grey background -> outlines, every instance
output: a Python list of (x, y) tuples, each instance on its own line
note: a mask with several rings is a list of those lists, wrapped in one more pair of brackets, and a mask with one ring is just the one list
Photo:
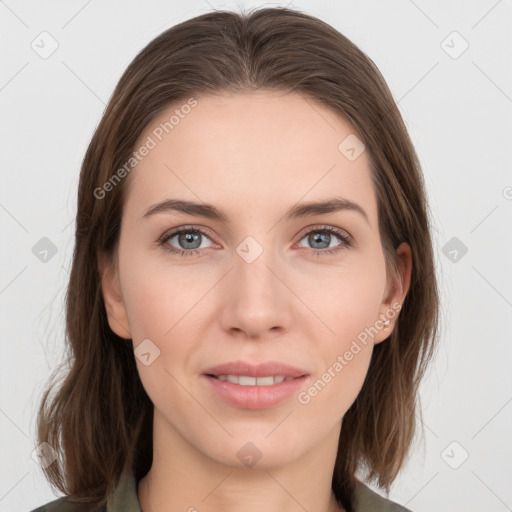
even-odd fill
[[(392, 89), (423, 165), (435, 229), (434, 236), (442, 298), (441, 347), (420, 392), (423, 409), (424, 438), (418, 437), (407, 465), (389, 496), (416, 512), (464, 510), (468, 512), (512, 510), (512, 371), (512, 269), (512, 177), (511, 166), (512, 102), (512, 1), (341, 1), (335, 2), (294, 0), (291, 6), (322, 18), (346, 35), (374, 60)], [(80, 163), (92, 133), (121, 74), (138, 51), (155, 36), (176, 23), (215, 8), (253, 7), (263, 2), (169, 1), (85, 1), (40, 2), (0, 0), (0, 109), (1, 178), (0, 201), (1, 242), (0, 279), (1, 348), (0, 391), (0, 511), (27, 511), (55, 498), (32, 454), (35, 447), (35, 414), (43, 384), (63, 356), (63, 300), (72, 253), (76, 190)], [(53, 38), (59, 46), (50, 56), (41, 53), (50, 51)]]

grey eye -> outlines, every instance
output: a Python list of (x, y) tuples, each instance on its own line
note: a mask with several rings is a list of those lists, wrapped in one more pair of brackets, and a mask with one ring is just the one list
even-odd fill
[[(193, 250), (205, 248), (211, 245), (204, 245), (204, 242), (210, 239), (202, 232), (197, 230), (187, 229), (172, 234), (167, 238), (166, 243), (179, 250)], [(177, 239), (177, 246), (175, 243), (171, 243), (172, 239)]]
[[(309, 245), (310, 243), (309, 248), (317, 250), (331, 248), (342, 244), (342, 240), (340, 236), (336, 234), (322, 229), (313, 230), (302, 238), (301, 242), (306, 239)], [(338, 244), (331, 245), (331, 242), (335, 241), (337, 238), (340, 243)]]

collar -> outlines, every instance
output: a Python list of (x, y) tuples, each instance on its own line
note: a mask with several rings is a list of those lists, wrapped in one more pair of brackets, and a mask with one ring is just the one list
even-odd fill
[(131, 470), (125, 470), (122, 474), (113, 494), (109, 496), (107, 501), (106, 512), (141, 512), (140, 504), (138, 500), (135, 476)]

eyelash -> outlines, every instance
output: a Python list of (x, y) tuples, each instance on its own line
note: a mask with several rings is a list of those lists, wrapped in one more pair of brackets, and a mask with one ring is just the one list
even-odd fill
[[(311, 229), (303, 234), (299, 241), (311, 233), (327, 233), (336, 235), (340, 240), (342, 244), (330, 249), (310, 249), (315, 256), (334, 254), (348, 247), (352, 247), (352, 239), (348, 234), (330, 226), (324, 226)], [(158, 244), (163, 247), (163, 249), (169, 252), (183, 257), (188, 256), (192, 256), (197, 253), (201, 253), (201, 249), (197, 249), (185, 250), (177, 249), (167, 243), (173, 237), (182, 233), (198, 233), (205, 237), (210, 238), (204, 231), (198, 228), (184, 227), (168, 233), (166, 233), (158, 240)]]

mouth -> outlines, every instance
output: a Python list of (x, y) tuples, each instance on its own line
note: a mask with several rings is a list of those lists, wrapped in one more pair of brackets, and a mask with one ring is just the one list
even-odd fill
[[(263, 363), (255, 364), (247, 362), (241, 360), (237, 360), (204, 369), (202, 373), (217, 379), (245, 385), (271, 385), (302, 376), (309, 374), (307, 370), (276, 361), (268, 361)], [(271, 378), (274, 379), (272, 383)]]
[(219, 400), (226, 404), (239, 409), (256, 410), (269, 409), (285, 403), (300, 392), (306, 386), (309, 379), (309, 374), (303, 374), (296, 376), (287, 376), (280, 374), (262, 375), (258, 376), (248, 375), (206, 373), (201, 375), (203, 382), (205, 382), (207, 391), (210, 395), (210, 399), (214, 402)]
[(203, 371), (201, 377), (206, 384), (213, 400), (221, 399), (225, 403), (241, 409), (268, 409), (286, 401), (299, 392), (309, 378), (309, 371), (276, 361), (269, 361), (258, 364), (253, 364), (238, 360), (208, 368)]
[(242, 386), (271, 386), (296, 379), (301, 377), (287, 377), (283, 375), (273, 375), (257, 377), (246, 375), (223, 375), (205, 374), (209, 377), (216, 379), (216, 380), (228, 382)]

